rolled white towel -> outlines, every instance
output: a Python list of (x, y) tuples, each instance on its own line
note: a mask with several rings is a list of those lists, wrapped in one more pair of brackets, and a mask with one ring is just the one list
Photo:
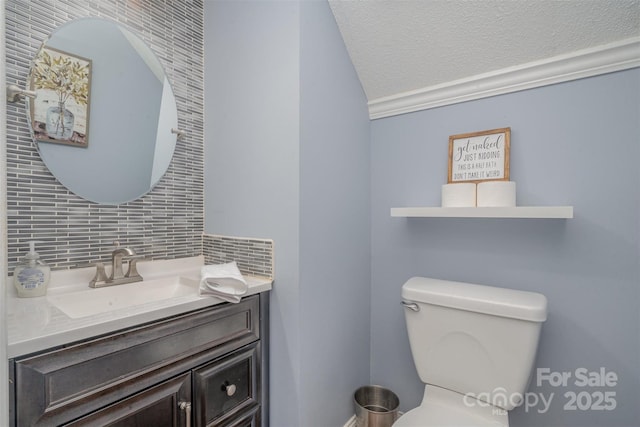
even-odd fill
[(229, 263), (203, 266), (201, 269), (201, 279), (199, 289), (200, 296), (211, 295), (229, 302), (238, 303), (243, 295), (247, 293), (248, 287), (244, 278), (239, 270), (235, 261)]

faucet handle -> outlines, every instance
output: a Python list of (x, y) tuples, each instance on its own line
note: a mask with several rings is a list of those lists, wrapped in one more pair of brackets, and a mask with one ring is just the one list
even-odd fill
[(106, 282), (108, 278), (105, 272), (104, 264), (101, 262), (97, 262), (95, 263), (96, 271), (95, 275), (92, 280), (88, 283), (90, 287), (95, 287), (96, 283), (99, 282)]
[(132, 257), (128, 257), (128, 270), (126, 274), (125, 273), (125, 277), (129, 278), (132, 277), (138, 278), (142, 281), (142, 278), (138, 272), (137, 269), (137, 262), (146, 259), (142, 256), (130, 256)]

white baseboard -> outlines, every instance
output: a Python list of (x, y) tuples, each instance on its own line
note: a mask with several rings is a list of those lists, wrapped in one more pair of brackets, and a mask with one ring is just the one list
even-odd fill
[[(356, 427), (356, 415), (354, 414), (344, 425), (343, 427)], [(399, 411), (398, 414), (398, 416), (402, 416), (404, 412)]]
[(343, 427), (355, 427), (356, 425), (356, 418), (355, 413), (344, 425)]

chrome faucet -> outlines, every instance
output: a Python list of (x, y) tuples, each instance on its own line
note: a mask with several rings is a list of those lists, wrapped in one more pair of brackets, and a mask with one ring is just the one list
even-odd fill
[[(94, 277), (89, 283), (90, 287), (95, 288), (130, 283), (144, 280), (137, 270), (137, 263), (138, 259), (133, 257), (137, 256), (131, 248), (122, 248), (116, 243), (116, 248), (111, 255), (111, 274), (107, 277), (105, 270), (104, 264), (101, 262), (96, 263), (96, 273)], [(128, 258), (128, 269), (126, 273), (123, 272), (122, 260), (126, 257)]]

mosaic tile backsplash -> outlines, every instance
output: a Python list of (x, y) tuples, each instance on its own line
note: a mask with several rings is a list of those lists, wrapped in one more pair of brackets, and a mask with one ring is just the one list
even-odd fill
[(203, 0), (6, 0), (6, 83), (25, 87), (31, 61), (47, 36), (58, 27), (74, 19), (85, 17), (103, 17), (120, 23), (146, 42), (160, 60), (172, 85), (178, 107), (178, 124), (187, 134), (178, 142), (169, 170), (151, 192), (137, 200), (117, 206), (102, 205), (86, 201), (70, 192), (53, 177), (41, 160), (30, 135), (25, 103), (7, 103), (7, 190), (9, 267), (12, 272), (17, 260), (26, 253), (29, 239), (44, 241), (37, 247), (41, 257), (54, 269), (71, 268), (108, 257), (116, 240), (149, 259), (170, 259), (201, 254), (204, 223), (203, 178), (204, 169), (203, 142), (204, 75), (203, 64)]
[(265, 277), (274, 279), (274, 249), (273, 240), (252, 238), (245, 238), (203, 234), (203, 252), (205, 259), (205, 264), (219, 264), (236, 261), (239, 269), (243, 274)]

